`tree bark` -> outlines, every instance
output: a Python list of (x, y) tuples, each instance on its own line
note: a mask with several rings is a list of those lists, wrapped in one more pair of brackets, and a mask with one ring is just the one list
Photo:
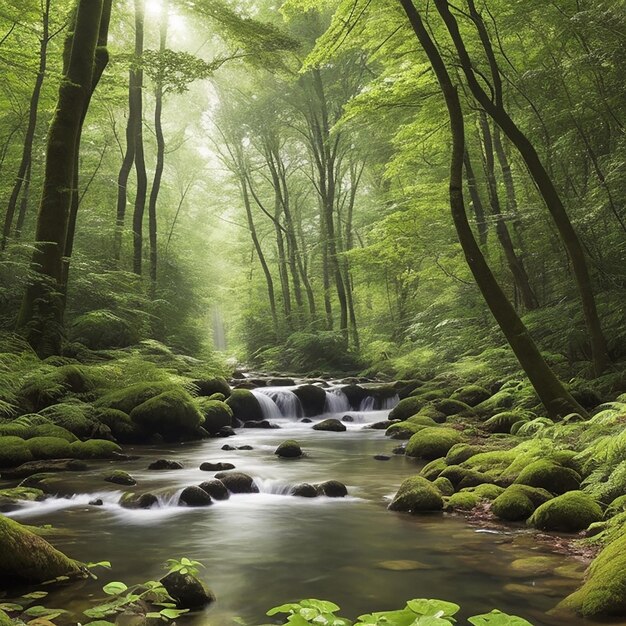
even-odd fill
[(590, 341), (594, 368), (597, 376), (601, 374), (610, 362), (607, 346), (600, 322), (585, 254), (577, 233), (572, 224), (559, 194), (548, 172), (544, 166), (533, 144), (510, 117), (504, 105), (502, 95), (502, 83), (499, 70), (486, 27), (472, 0), (468, 0), (470, 15), (477, 28), (490, 65), (493, 84), (494, 98), (487, 94), (481, 85), (474, 71), (472, 62), (466, 48), (456, 20), (452, 14), (447, 0), (435, 0), (435, 5), (449, 32), (457, 52), (461, 66), (471, 92), (485, 111), (498, 125), (517, 149), (524, 161), (552, 217), (569, 256), (579, 292)]
[(586, 413), (563, 386), (546, 363), (524, 325), (494, 277), (475, 238), (466, 213), (463, 195), (463, 161), (465, 149), (464, 117), (457, 89), (453, 84), (440, 54), (412, 1), (408, 0), (399, 0), (415, 34), (431, 63), (444, 97), (449, 116), (453, 143), (450, 173), (450, 203), (454, 224), (469, 267), (486, 302), (550, 416), (557, 417), (573, 412)]
[(94, 73), (94, 64), (103, 10), (103, 0), (77, 0), (76, 25), (71, 46), (66, 47), (67, 69), (60, 86), (57, 108), (49, 130), (42, 198), (38, 216), (36, 234), (36, 247), (32, 259), (32, 268), (36, 276), (26, 290), (17, 325), (40, 356), (60, 353), (62, 337), (62, 318), (63, 314), (61, 292), (63, 276), (63, 261), (74, 180), (74, 170), (84, 108), (89, 99)]
[(471, 199), (478, 232), (480, 245), (485, 246), (487, 242), (488, 232), (488, 225), (485, 218), (485, 211), (479, 191), (469, 152), (466, 148), (464, 155), (465, 172), (469, 194)]

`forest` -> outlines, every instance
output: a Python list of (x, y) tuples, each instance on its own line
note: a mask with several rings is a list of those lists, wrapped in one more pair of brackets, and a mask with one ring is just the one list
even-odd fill
[(0, 0), (0, 626), (314, 625), (397, 626), (578, 626), (626, 621), (626, 0)]

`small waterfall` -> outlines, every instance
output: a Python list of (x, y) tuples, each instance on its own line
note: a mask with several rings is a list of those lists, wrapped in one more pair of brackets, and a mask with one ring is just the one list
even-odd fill
[(352, 409), (350, 403), (345, 393), (339, 389), (327, 389), (326, 394), (325, 413), (343, 413), (348, 412)]
[(300, 400), (292, 390), (286, 388), (274, 387), (257, 389), (257, 391), (271, 399), (279, 409), (282, 417), (293, 418), (298, 418), (303, 417), (304, 413)]
[(254, 389), (252, 392), (259, 402), (263, 414), (263, 418), (270, 421), (282, 418), (283, 416), (281, 410), (274, 400), (261, 389)]
[(366, 396), (361, 402), (359, 407), (359, 411), (362, 412), (372, 411), (375, 410), (376, 399), (372, 396)]
[(258, 488), (260, 493), (276, 495), (290, 495), (293, 488), (293, 485), (281, 480), (260, 478), (254, 478), (254, 483)]
[(396, 394), (392, 397), (389, 397), (384, 399), (382, 402), (382, 410), (390, 410), (394, 408), (400, 401), (398, 394)]

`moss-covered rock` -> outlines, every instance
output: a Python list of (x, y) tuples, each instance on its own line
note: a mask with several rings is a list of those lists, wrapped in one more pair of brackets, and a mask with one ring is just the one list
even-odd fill
[(516, 458), (515, 452), (511, 450), (488, 450), (490, 451), (480, 452), (472, 456), (461, 464), (465, 467), (468, 467), (483, 472), (493, 472), (499, 474), (506, 470)]
[(111, 311), (105, 310), (95, 310), (82, 315), (75, 319), (70, 330), (71, 341), (79, 342), (92, 350), (98, 350), (112, 348), (123, 348), (135, 344), (140, 339), (139, 334), (134, 326)]
[(444, 458), (438, 458), (426, 464), (420, 471), (420, 475), (430, 481), (434, 481), (448, 466)]
[(445, 458), (448, 465), (458, 465), (466, 461), (473, 456), (479, 453), (481, 449), (479, 447), (464, 443), (460, 443), (454, 445), (448, 452)]
[(490, 398), (491, 394), (487, 389), (478, 385), (469, 385), (457, 389), (451, 396), (452, 399), (462, 402), (472, 407), (476, 406)]
[(605, 512), (605, 519), (608, 519), (618, 514), (626, 511), (626, 494), (618, 497), (612, 500)]
[(33, 456), (24, 440), (18, 437), (11, 436), (0, 437), (0, 467), (12, 467), (20, 465), (29, 461), (33, 460)]
[(157, 433), (167, 440), (176, 441), (190, 436), (197, 435), (199, 427), (202, 422), (202, 416), (193, 400), (189, 394), (180, 389), (172, 389), (150, 399), (136, 407), (130, 413), (131, 420), (142, 430), (151, 434)]
[(320, 387), (308, 384), (300, 386), (294, 389), (294, 393), (299, 399), (304, 412), (307, 417), (311, 417), (323, 414), (326, 406), (326, 391)]
[(386, 430), (385, 435), (397, 440), (408, 440), (413, 435), (427, 426), (407, 420), (406, 421), (398, 422), (390, 425)]
[(453, 465), (447, 467), (439, 476), (449, 479), (456, 489), (460, 489), (470, 487), (474, 487), (484, 483), (491, 482), (486, 474), (479, 472), (475, 470), (457, 465)]
[(422, 407), (416, 415), (422, 417), (426, 417), (432, 419), (435, 423), (440, 424), (445, 423), (447, 419), (446, 414), (438, 410), (433, 404), (427, 404)]
[(445, 508), (448, 510), (455, 510), (468, 511), (474, 509), (480, 503), (481, 499), (478, 494), (470, 492), (460, 492), (452, 495), (445, 500)]
[(572, 469), (564, 467), (554, 462), (543, 460), (539, 460), (531, 463), (523, 469), (515, 480), (515, 483), (527, 485), (534, 487), (539, 487), (556, 494), (562, 494), (568, 491), (573, 491), (578, 489), (580, 485), (581, 479), (580, 475)]
[(258, 493), (259, 490), (252, 477), (242, 472), (220, 472), (215, 475), (215, 478), (221, 481), (228, 490), (232, 493)]
[(586, 617), (622, 617), (626, 612), (626, 535), (622, 535), (604, 548), (588, 568), (583, 585), (560, 604), (558, 608), (564, 608), (571, 609)]
[(483, 483), (476, 486), (466, 487), (461, 490), (463, 492), (467, 492), (474, 493), (482, 499), (492, 501), (501, 495), (506, 490), (502, 487), (488, 483)]
[(538, 507), (530, 519), (529, 524), (536, 528), (543, 530), (567, 532), (576, 532), (586, 529), (590, 524), (601, 520), (603, 515), (600, 506), (588, 495), (580, 491), (571, 491), (550, 500)]
[(144, 439), (145, 435), (137, 425), (133, 423), (129, 415), (117, 409), (101, 408), (94, 409), (94, 418), (109, 428), (115, 440), (121, 443), (139, 443)]
[(389, 420), (398, 419), (402, 421), (406, 420), (419, 412), (421, 408), (425, 405), (425, 401), (419, 397), (409, 397), (400, 401), (391, 411), (389, 415)]
[(472, 415), (474, 410), (467, 404), (458, 400), (450, 398), (435, 401), (432, 406), (438, 411), (446, 416), (461, 415)]
[(204, 397), (210, 397), (218, 393), (223, 395), (226, 399), (231, 393), (231, 388), (227, 381), (222, 377), (215, 377), (215, 378), (195, 380), (193, 383), (197, 390), (198, 395)]
[(515, 395), (509, 390), (502, 389), (484, 401), (473, 407), (476, 413), (480, 415), (489, 415), (502, 410), (511, 408), (515, 403)]
[(55, 437), (35, 437), (27, 440), (26, 444), (34, 459), (54, 459), (67, 458), (72, 456), (70, 444), (66, 439)]
[(550, 500), (552, 495), (544, 489), (531, 487), (526, 485), (514, 484), (506, 488), (493, 502), (491, 510), (499, 519), (507, 521), (523, 521), (529, 518), (537, 507)]
[(93, 438), (109, 439), (113, 437), (109, 427), (95, 419), (91, 415), (92, 407), (88, 404), (76, 402), (65, 402), (53, 405), (42, 410), (40, 414), (49, 420), (54, 424), (63, 428), (81, 439)]
[(104, 481), (119, 485), (126, 486), (133, 486), (137, 484), (137, 481), (128, 473), (122, 470), (115, 470), (109, 473), (104, 476)]
[(84, 442), (78, 441), (70, 444), (71, 456), (80, 459), (104, 459), (113, 458), (122, 452), (121, 448), (113, 441), (93, 439)]
[(496, 414), (485, 422), (484, 426), (489, 432), (496, 433), (511, 433), (512, 426), (520, 422), (529, 421), (526, 415), (520, 412), (512, 411), (507, 411)]
[(345, 432), (347, 428), (340, 420), (333, 418), (328, 418), (317, 423), (312, 426), (313, 430), (320, 431)]
[(409, 439), (406, 450), (406, 455), (410, 457), (429, 459), (435, 459), (446, 455), (447, 453), (454, 445), (462, 442), (463, 438), (460, 432), (451, 428), (441, 427), (426, 427), (415, 434)]
[(263, 412), (260, 404), (258, 400), (250, 390), (242, 389), (237, 389), (232, 391), (231, 395), (227, 398), (226, 403), (231, 409), (233, 413), (234, 419), (242, 422), (251, 421), (259, 421), (263, 420)]
[(447, 478), (440, 476), (433, 481), (433, 486), (437, 488), (440, 493), (444, 496), (450, 496), (454, 494), (455, 490), (454, 486), (451, 481)]
[(30, 434), (26, 439), (30, 439), (34, 437), (51, 437), (60, 438), (70, 443), (71, 443), (77, 440), (77, 436), (64, 428), (55, 424), (49, 423), (51, 424), (43, 424), (33, 427)]
[(279, 445), (276, 449), (274, 454), (282, 458), (299, 458), (304, 454), (298, 442), (294, 440), (286, 440)]
[(0, 515), (0, 580), (4, 585), (29, 584), (39, 584), (56, 578), (60, 576), (71, 576), (82, 575), (83, 571), (77, 562), (70, 559), (56, 549), (45, 540), (31, 532), (16, 522)]
[(443, 500), (439, 491), (426, 479), (420, 476), (413, 476), (405, 480), (402, 484), (388, 508), (393, 511), (398, 511), (412, 513), (417, 513), (439, 511), (443, 509)]
[(133, 409), (150, 399), (170, 390), (179, 388), (171, 382), (161, 382), (144, 382), (136, 383), (108, 393), (104, 395), (95, 403), (96, 407), (102, 407), (121, 411), (129, 415)]
[(225, 402), (217, 400), (212, 400), (205, 397), (200, 397), (195, 400), (196, 405), (204, 419), (202, 425), (205, 430), (211, 434), (217, 434), (219, 430), (225, 426), (232, 426), (233, 422), (233, 412), (230, 406)]

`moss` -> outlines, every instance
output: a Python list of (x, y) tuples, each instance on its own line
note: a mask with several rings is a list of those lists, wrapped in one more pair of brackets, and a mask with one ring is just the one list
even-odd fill
[(436, 426), (438, 422), (437, 422), (431, 417), (421, 412), (409, 418), (406, 421), (412, 424), (417, 424), (425, 426)]
[(464, 511), (470, 510), (474, 508), (479, 504), (481, 499), (477, 494), (469, 492), (460, 492), (454, 494), (446, 499), (445, 503), (447, 509), (463, 510)]
[(406, 456), (428, 459), (434, 459), (446, 455), (449, 450), (456, 444), (462, 442), (463, 437), (460, 432), (450, 428), (440, 427), (426, 427), (411, 437), (407, 445), (406, 452)]
[(448, 452), (446, 456), (446, 462), (450, 465), (459, 465), (480, 452), (480, 447), (464, 443), (460, 443), (454, 445)]
[(515, 458), (515, 453), (511, 450), (490, 450), (492, 451), (481, 452), (474, 455), (461, 464), (465, 467), (468, 467), (483, 472), (495, 472), (500, 473), (508, 468)]
[(195, 380), (193, 383), (197, 390), (199, 396), (210, 397), (216, 394), (222, 394), (223, 400), (231, 394), (231, 388), (227, 381), (222, 377), (214, 377), (216, 378)]
[(33, 457), (24, 440), (18, 437), (11, 436), (0, 437), (0, 467), (13, 467), (32, 460)]
[(535, 506), (526, 493), (522, 490), (516, 489), (509, 487), (493, 501), (491, 509), (492, 513), (500, 519), (507, 521), (523, 521), (529, 518), (535, 510)]
[(135, 486), (137, 482), (129, 473), (118, 469), (104, 476), (104, 481), (109, 482), (115, 484), (127, 486)]
[(571, 609), (586, 617), (622, 617), (626, 611), (626, 535), (622, 535), (603, 549), (588, 568), (583, 585), (560, 604), (558, 608), (566, 608)]
[(106, 440), (93, 439), (85, 442), (78, 441), (70, 444), (71, 456), (80, 459), (105, 459), (114, 457), (122, 452), (121, 448), (116, 443)]
[(458, 400), (449, 398), (435, 401), (433, 405), (436, 410), (447, 416), (458, 415), (472, 415), (474, 410), (467, 404)]
[(92, 410), (91, 404), (77, 403), (65, 402), (67, 403), (56, 404), (41, 411), (41, 414), (56, 425), (61, 427), (78, 437), (84, 439), (93, 437), (100, 438), (111, 438), (111, 431), (109, 427), (92, 418), (90, 414)]
[(169, 440), (176, 441), (188, 435), (196, 434), (202, 421), (202, 416), (190, 395), (181, 389), (173, 389), (151, 398), (133, 409), (130, 414), (131, 421), (144, 431), (151, 434), (157, 433)]
[(482, 499), (492, 501), (501, 495), (506, 490), (502, 487), (488, 483), (482, 483), (478, 485), (461, 489), (462, 492), (467, 492), (475, 494)]
[(70, 559), (57, 550), (42, 538), (29, 531), (16, 522), (0, 515), (0, 578), (6, 584), (14, 585), (19, 583), (38, 584), (63, 576), (82, 574), (82, 570), (78, 563)]
[(139, 340), (139, 333), (130, 323), (108, 310), (95, 310), (82, 315), (75, 319), (70, 330), (70, 336), (73, 341), (78, 342), (93, 350), (99, 350), (111, 348), (121, 348), (133, 345)]
[(436, 487), (443, 496), (451, 496), (455, 490), (454, 486), (451, 481), (447, 478), (440, 476), (433, 481), (433, 486)]
[(607, 508), (605, 512), (605, 519), (608, 519), (622, 512), (626, 511), (626, 495), (621, 495), (614, 499)]
[(101, 408), (97, 408), (94, 412), (94, 418), (109, 428), (114, 438), (121, 443), (134, 443), (142, 440), (142, 434), (140, 430), (132, 421), (129, 415), (117, 409)]
[(546, 576), (553, 573), (556, 566), (563, 562), (560, 557), (548, 555), (536, 555), (538, 556), (527, 557), (516, 559), (511, 564), (511, 573), (517, 576), (530, 577)]
[(389, 415), (389, 419), (399, 419), (403, 421), (419, 413), (420, 409), (425, 405), (425, 401), (419, 397), (413, 397), (411, 396), (399, 402), (392, 410)]
[(0, 609), (0, 626), (13, 626), (14, 623), (11, 619), (4, 611)]
[(32, 433), (32, 437), (54, 437), (63, 439), (70, 443), (76, 441), (77, 437), (69, 431), (61, 426), (54, 424), (43, 424), (33, 428)]
[(165, 392), (176, 388), (175, 384), (168, 382), (141, 382), (121, 388), (104, 395), (95, 403), (97, 407), (115, 409), (130, 415), (132, 410), (146, 401)]
[(50, 459), (67, 458), (72, 456), (71, 452), (70, 443), (65, 439), (57, 437), (35, 437), (27, 440), (26, 444), (34, 459)]
[(598, 504), (588, 495), (580, 491), (570, 491), (551, 500), (539, 506), (530, 519), (529, 524), (539, 529), (544, 530), (568, 532), (577, 532), (585, 529), (592, 523), (602, 520), (602, 511)]
[(423, 406), (416, 415), (422, 417), (427, 417), (433, 420), (436, 424), (441, 424), (445, 422), (447, 418), (447, 416), (436, 408), (436, 407), (430, 404), (426, 404), (428, 405)]
[(263, 419), (263, 413), (259, 402), (251, 391), (243, 389), (235, 389), (227, 399), (226, 403), (232, 410), (234, 418), (242, 422), (249, 421), (259, 421)]
[(15, 488), (0, 489), (0, 499), (4, 498), (17, 501), (38, 501), (43, 499), (45, 494), (42, 490), (36, 488), (22, 487), (13, 487)]
[(538, 460), (530, 464), (522, 470), (514, 482), (520, 484), (543, 488), (555, 494), (560, 494), (578, 489), (581, 481), (580, 475), (572, 469), (564, 467), (553, 462), (544, 460)]
[(439, 491), (426, 479), (420, 476), (413, 476), (405, 480), (401, 485), (393, 500), (389, 506), (389, 510), (413, 513), (440, 511), (443, 507), (443, 500)]
[(196, 405), (204, 419), (202, 425), (210, 434), (216, 434), (223, 426), (232, 426), (233, 420), (233, 411), (229, 405), (222, 401), (214, 400), (204, 397), (200, 397), (195, 400)]
[(473, 407), (476, 413), (484, 415), (488, 415), (506, 409), (511, 408), (515, 403), (515, 396), (511, 391), (502, 389), (486, 400)]
[(225, 402), (226, 398), (225, 394), (220, 393), (216, 393), (211, 395), (207, 398), (210, 400), (214, 400), (218, 401)]
[(446, 468), (440, 475), (441, 476), (449, 479), (456, 488), (474, 487), (486, 482), (490, 482), (489, 477), (482, 473), (474, 470), (457, 465), (453, 465)]
[(506, 411), (496, 414), (485, 422), (484, 426), (489, 432), (496, 433), (511, 433), (512, 425), (529, 420), (525, 414), (515, 411)]
[(420, 475), (431, 481), (433, 481), (448, 467), (445, 458), (439, 458), (430, 462), (423, 467), (420, 471)]
[(491, 394), (487, 389), (478, 385), (470, 385), (457, 389), (451, 396), (452, 399), (462, 402), (472, 407), (476, 406), (490, 398)]
[(393, 424), (386, 429), (385, 435), (397, 440), (408, 440), (413, 435), (427, 426), (420, 424), (408, 420)]

